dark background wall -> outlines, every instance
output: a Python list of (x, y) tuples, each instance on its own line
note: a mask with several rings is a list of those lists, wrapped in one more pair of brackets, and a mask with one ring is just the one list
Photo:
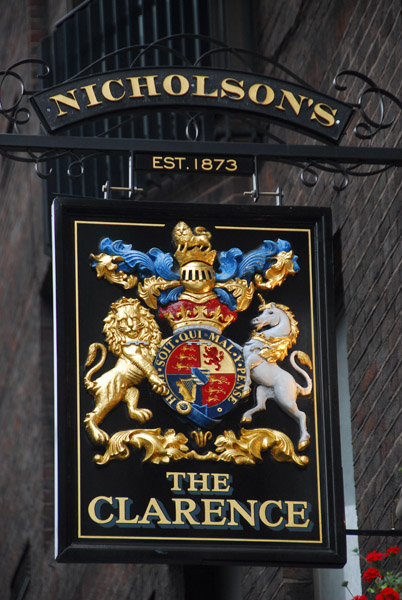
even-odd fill
[[(185, 591), (185, 574), (181, 567), (125, 565), (59, 565), (53, 560), (53, 506), (52, 341), (50, 261), (43, 251), (43, 230), (41, 184), (32, 167), (0, 158), (0, 422), (3, 428), (0, 437), (0, 570), (1, 596), (7, 598), (22, 588), (25, 575), (30, 573), (26, 599), (133, 598), (147, 600), (191, 598)], [(401, 175), (395, 168), (379, 176), (355, 178), (346, 190), (338, 194), (331, 187), (331, 175), (323, 174), (313, 189), (301, 184), (299, 168), (267, 163), (261, 171), (261, 189), (274, 190), (280, 184), (284, 193), (284, 204), (332, 206), (337, 255), (338, 307), (346, 315), (354, 464), (359, 528), (389, 530), (393, 524), (393, 507), (402, 481), (397, 471), (401, 455), (400, 351), (401, 325)], [(324, 0), (255, 1), (245, 3), (254, 16), (254, 34), (259, 52), (273, 57), (323, 92), (355, 103), (363, 84), (352, 78), (347, 92), (334, 92), (331, 79), (343, 68), (358, 70), (398, 97), (401, 90), (400, 35), (401, 27), (399, 2)], [(2, 4), (0, 56), (0, 70), (36, 52), (39, 40), (72, 6), (65, 2), (19, 0)], [(272, 569), (268, 567), (240, 567), (226, 575), (236, 583), (239, 598), (310, 600), (314, 597), (312, 570), (306, 569)], [(146, 199), (212, 202), (246, 202), (241, 192), (252, 188), (249, 179), (225, 180), (175, 176), (149, 188)], [(400, 145), (400, 120), (377, 136), (371, 145), (392, 147)], [(396, 539), (360, 538), (363, 552)], [(287, 143), (303, 142), (300, 135), (271, 128), (270, 133), (282, 135)], [(368, 144), (355, 139), (352, 127), (343, 144)], [(0, 120), (0, 132), (9, 131), (7, 121)], [(28, 80), (33, 74), (28, 66), (21, 71)]]

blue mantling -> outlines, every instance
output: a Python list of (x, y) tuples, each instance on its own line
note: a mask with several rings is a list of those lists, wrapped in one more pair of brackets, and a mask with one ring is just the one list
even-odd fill
[[(256, 273), (265, 273), (276, 261), (277, 255), (282, 252), (290, 252), (291, 244), (285, 240), (279, 239), (275, 242), (266, 239), (261, 246), (247, 253), (243, 253), (239, 248), (233, 248), (219, 253), (218, 258), (219, 265), (216, 269), (216, 282), (223, 283), (233, 278), (245, 279), (249, 284)], [(146, 253), (133, 249), (131, 244), (125, 244), (120, 240), (112, 241), (109, 237), (101, 240), (99, 248), (102, 253), (121, 257), (123, 261), (119, 262), (118, 269), (128, 274), (136, 273), (141, 280), (153, 276), (160, 277), (168, 281), (180, 281), (179, 272), (174, 270), (174, 257), (169, 253), (165, 253), (156, 247), (152, 248)], [(166, 305), (177, 300), (183, 291), (183, 286), (178, 286), (171, 290), (162, 291), (158, 299), (160, 305)], [(220, 288), (213, 288), (220, 301), (226, 305), (232, 310), (236, 309), (236, 300), (231, 292)], [(296, 255), (292, 259), (295, 273), (300, 270)], [(91, 264), (95, 268), (97, 264), (96, 260)]]

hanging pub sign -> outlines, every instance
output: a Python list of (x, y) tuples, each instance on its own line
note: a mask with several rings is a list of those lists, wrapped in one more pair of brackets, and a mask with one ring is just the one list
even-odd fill
[(212, 110), (224, 112), (238, 111), (264, 119), (270, 120), (327, 141), (339, 142), (353, 113), (352, 106), (306, 86), (253, 73), (191, 67), (154, 67), (104, 72), (71, 79), (54, 87), (43, 90), (33, 95), (31, 101), (42, 123), (50, 133), (75, 126), (89, 119), (104, 118), (124, 111), (146, 113), (153, 110), (193, 110), (197, 111)]
[(331, 292), (331, 226), (329, 209), (232, 205), (187, 204), (107, 202), (82, 198), (59, 198), (54, 201), (57, 398), (56, 402), (57, 448), (56, 556), (64, 562), (162, 562), (276, 564), (339, 566), (345, 563), (345, 539)]

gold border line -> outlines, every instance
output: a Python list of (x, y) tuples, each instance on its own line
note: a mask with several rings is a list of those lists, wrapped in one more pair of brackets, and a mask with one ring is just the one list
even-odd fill
[(314, 395), (314, 405), (316, 440), (317, 470), (317, 491), (319, 526), (319, 540), (281, 539), (271, 539), (217, 538), (197, 537), (193, 538), (144, 536), (117, 536), (83, 535), (81, 531), (81, 466), (80, 435), (80, 406), (79, 331), (79, 305), (78, 282), (78, 225), (113, 225), (156, 227), (166, 227), (166, 224), (152, 223), (123, 223), (111, 221), (87, 221), (75, 220), (74, 225), (75, 266), (76, 336), (76, 352), (77, 362), (76, 366), (77, 384), (77, 465), (78, 484), (77, 486), (78, 496), (78, 539), (101, 539), (105, 540), (112, 539), (138, 540), (181, 541), (197, 542), (208, 541), (224, 542), (229, 541), (264, 543), (268, 542), (318, 544), (322, 543), (322, 521), (321, 498), (319, 471), (318, 427), (317, 414), (317, 406), (315, 364), (315, 345), (313, 311), (312, 264), (311, 229), (250, 227), (215, 226), (216, 229), (262, 231), (282, 231), (302, 233), (308, 233), (309, 265), (310, 309), (312, 341), (313, 367)]
[(288, 228), (266, 227), (256, 227), (234, 226), (222, 226), (214, 225), (213, 227), (216, 229), (228, 230), (231, 229), (235, 230), (256, 231), (277, 231), (298, 232), (307, 232), (311, 230), (307, 229)]
[(76, 220), (75, 222), (76, 224), (107, 225), (125, 226), (150, 227), (166, 227), (166, 224), (154, 223), (146, 223), (120, 222), (98, 221), (84, 221)]
[(77, 398), (77, 456), (78, 478), (77, 493), (78, 491), (78, 537), (81, 537), (81, 471), (80, 467), (81, 463), (80, 438), (80, 385), (79, 350), (79, 296), (78, 273), (78, 222), (74, 221), (74, 235), (75, 265), (75, 295), (76, 333), (76, 367), (77, 379), (76, 383), (77, 389), (76, 388)]
[(313, 279), (312, 251), (311, 236), (311, 230), (308, 230), (309, 259), (310, 301), (311, 336), (312, 344), (312, 356), (313, 370), (312, 375), (313, 379), (314, 415), (315, 421), (316, 445), (316, 450), (317, 468), (316, 466), (317, 488), (318, 511), (319, 519), (319, 530), (320, 536), (319, 541), (322, 542), (322, 516), (321, 493), (320, 479), (319, 474), (320, 458), (318, 441), (319, 441), (317, 405), (317, 395), (316, 374), (315, 345), (314, 312)]
[(266, 543), (270, 542), (293, 543), (307, 543), (318, 544), (322, 542), (319, 540), (314, 540), (308, 541), (304, 540), (270, 539), (255, 539), (233, 538), (228, 539), (226, 538), (208, 538), (204, 537), (200, 538), (174, 537), (171, 538), (167, 537), (160, 537), (154, 536), (146, 537), (142, 537), (112, 536), (107, 537), (86, 535), (81, 537), (81, 539), (100, 539), (112, 539), (135, 540), (147, 540), (170, 541), (188, 541), (195, 542), (211, 541), (224, 542), (230, 541), (241, 542), (247, 542)]

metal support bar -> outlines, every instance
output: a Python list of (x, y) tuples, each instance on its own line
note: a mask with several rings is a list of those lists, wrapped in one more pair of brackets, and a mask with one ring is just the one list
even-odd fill
[(128, 168), (128, 175), (129, 185), (128, 187), (112, 186), (111, 187), (109, 179), (102, 187), (103, 196), (105, 200), (110, 200), (111, 198), (110, 192), (113, 190), (118, 191), (129, 191), (129, 196), (128, 194), (129, 199), (133, 198), (134, 194), (137, 192), (144, 192), (143, 188), (139, 188), (134, 185), (134, 158), (132, 152), (129, 157)]
[(382, 530), (376, 530), (354, 529), (346, 529), (346, 535), (369, 536), (389, 536), (402, 537), (402, 529)]
[[(163, 153), (178, 155), (182, 153), (195, 154), (204, 154), (220, 156), (254, 156), (264, 160), (270, 160), (315, 161), (354, 164), (373, 164), (402, 166), (402, 149), (397, 148), (349, 147), (344, 147), (317, 145), (295, 145), (252, 143), (219, 142), (163, 141)], [(126, 153), (155, 153), (159, 155), (161, 151), (161, 140), (144, 140), (121, 138), (109, 138), (66, 136), (44, 136), (5, 134), (0, 134), (0, 150), (15, 152), (31, 151), (44, 152), (52, 150), (81, 152), (82, 154), (95, 152), (108, 153), (113, 152)]]
[(275, 192), (261, 192), (259, 189), (258, 159), (258, 158), (254, 155), (254, 170), (252, 178), (253, 182), (253, 188), (251, 191), (247, 191), (243, 192), (243, 196), (251, 196), (251, 197), (255, 203), (258, 201), (260, 196), (272, 196), (276, 197), (276, 205), (281, 207), (283, 194), (280, 187), (278, 186)]

